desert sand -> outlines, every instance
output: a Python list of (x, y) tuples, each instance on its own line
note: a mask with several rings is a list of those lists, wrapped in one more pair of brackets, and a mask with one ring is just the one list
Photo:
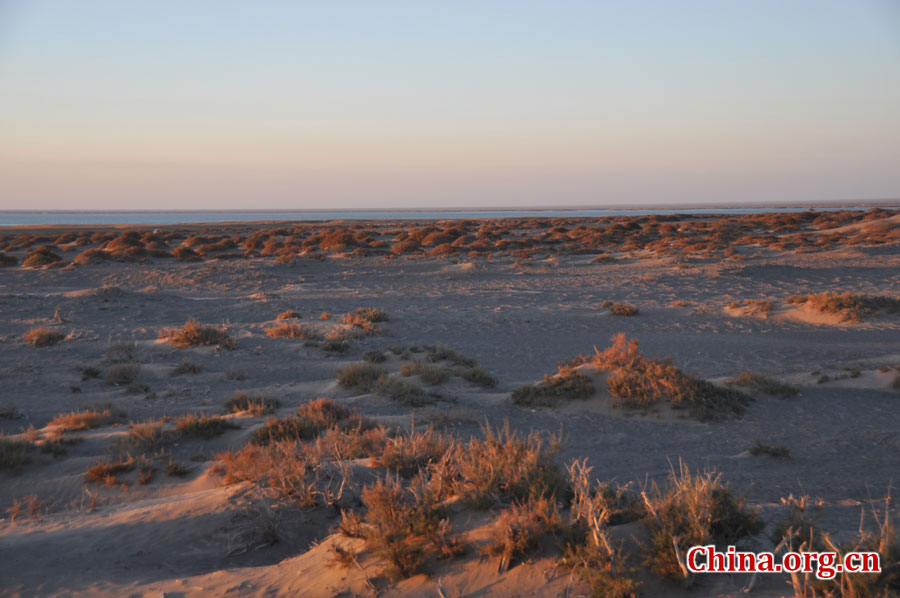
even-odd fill
[[(316, 398), (327, 397), (395, 433), (433, 428), (464, 443), (482, 435), (484, 425), (562, 435), (554, 461), (561, 467), (586, 457), (593, 478), (639, 489), (662, 485), (681, 462), (695, 472), (713, 471), (760, 519), (763, 529), (741, 540), (742, 546), (769, 550), (788, 511), (781, 499), (793, 495), (822, 503), (817, 525), (848, 542), (858, 531), (861, 511), (888, 494), (900, 470), (900, 317), (887, 304), (856, 317), (824, 312), (789, 297), (831, 292), (900, 299), (900, 215), (882, 210), (873, 218), (851, 213), (814, 228), (813, 217), (791, 223), (693, 217), (703, 230), (735, 231), (709, 247), (685, 245), (683, 232), (627, 221), (519, 222), (479, 237), (479, 222), (434, 224), (435, 231), (457, 228), (446, 237), (395, 249), (403, 233), (432, 223), (303, 223), (300, 238), (324, 237), (345, 226), (354, 240), (284, 251), (296, 223), (166, 228), (150, 250), (74, 256), (120, 237), (124, 230), (72, 229), (8, 229), (0, 232), (13, 263), (0, 269), (0, 425), (5, 441), (25, 446), (25, 461), (0, 473), (0, 596), (481, 596), (588, 596), (592, 590), (583, 578), (558, 562), (560, 539), (550, 534), (506, 568), (484, 548), (509, 500), (478, 509), (451, 500), (443, 513), (467, 548), (449, 560), (428, 557), (420, 572), (404, 578), (362, 540), (337, 531), (341, 509), (364, 511), (357, 495), (305, 505), (252, 480), (227, 483), (219, 454), (243, 449), (270, 417), (285, 417)], [(550, 406), (513, 404), (510, 393), (556, 372), (557, 363), (605, 349), (618, 332), (638, 341), (647, 358), (670, 358), (676, 367), (721, 389), (737, 389), (749, 398), (742, 413), (723, 413), (706, 420), (661, 402), (631, 409), (618, 406), (606, 385), (607, 373), (581, 365), (593, 388), (586, 398), (554, 400)], [(642, 596), (737, 596), (751, 579), (749, 575), (698, 575), (688, 587), (652, 572), (639, 555), (649, 535), (645, 516), (607, 530), (624, 543)], [(90, 466), (118, 455), (131, 423), (159, 420), (168, 432), (187, 414), (222, 415), (230, 425), (211, 438), (175, 434), (147, 450), (128, 451), (147, 465), (97, 483), (85, 479)], [(385, 357), (376, 367), (425, 390), (415, 405), (337, 383), (337, 371), (376, 353)], [(435, 386), (401, 372), (402, 366), (426, 359), (428, 347), (445, 347), (476, 363), (495, 383), (478, 385), (455, 375)], [(233, 345), (176, 346), (166, 334), (191, 319), (226, 332)], [(238, 391), (279, 401), (273, 414), (227, 413), (223, 404)], [(51, 419), (93, 406), (113, 419), (90, 429), (62, 431)], [(369, 457), (346, 459), (347, 476), (360, 488), (392, 473)], [(746, 371), (788, 384), (796, 394), (787, 398), (728, 383)], [(753, 583), (751, 596), (791, 596), (787, 575), (765, 575)], [(199, 251), (183, 260), (169, 256), (190, 236), (211, 234), (222, 249)], [(342, 323), (341, 315), (373, 307), (387, 316), (370, 329)], [(265, 331), (288, 321), (304, 327), (309, 338), (270, 337)], [(570, 231), (616, 227), (616, 238), (587, 243)], [(62, 259), (25, 268), (25, 256), (42, 244)], [(60, 335), (46, 346), (31, 346), (25, 333), (43, 327)], [(786, 458), (752, 453), (754, 443), (786, 449)], [(634, 306), (639, 313), (629, 317), (615, 315), (604, 301)], [(353, 562), (338, 563), (334, 545), (356, 554)], [(264, 241), (248, 249), (245, 240), (261, 230)], [(502, 244), (526, 234), (540, 242)], [(276, 238), (280, 245), (266, 254), (265, 241)], [(559, 494), (559, 512), (567, 518), (568, 506)], [(276, 319), (292, 309), (299, 318)], [(190, 371), (172, 374), (186, 360)], [(137, 228), (136, 236), (161, 233)], [(166, 473), (172, 462), (184, 471)]]

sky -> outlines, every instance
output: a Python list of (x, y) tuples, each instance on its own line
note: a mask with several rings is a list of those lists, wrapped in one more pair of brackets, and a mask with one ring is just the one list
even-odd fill
[(769, 0), (417, 1), (0, 0), (0, 209), (300, 209), (615, 206), (817, 202), (900, 198), (900, 3), (896, 0)]

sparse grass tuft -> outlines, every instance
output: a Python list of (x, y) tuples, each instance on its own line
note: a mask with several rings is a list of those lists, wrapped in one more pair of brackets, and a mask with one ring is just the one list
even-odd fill
[(606, 309), (608, 309), (612, 315), (629, 317), (638, 315), (639, 311), (636, 307), (624, 304), (616, 303), (609, 301), (604, 301), (601, 305)]
[(448, 381), (450, 377), (450, 373), (444, 368), (434, 365), (417, 361), (410, 364), (404, 364), (400, 371), (401, 375), (407, 377), (417, 375), (426, 385), (437, 385), (442, 384)]
[(177, 376), (187, 374), (195, 375), (201, 373), (203, 369), (203, 366), (190, 360), (183, 360), (170, 372), (170, 376)]
[(229, 336), (225, 330), (213, 326), (201, 324), (196, 319), (189, 319), (181, 329), (164, 329), (159, 336), (173, 345), (180, 348), (196, 346), (220, 346), (230, 350), (236, 348), (236, 344)]
[(111, 409), (104, 409), (100, 410), (92, 409), (86, 409), (79, 412), (73, 412), (57, 416), (50, 421), (48, 425), (60, 427), (64, 431), (73, 431), (82, 430), (100, 427), (108, 425), (112, 423), (117, 419)]
[(272, 413), (280, 406), (280, 401), (269, 398), (261, 394), (251, 395), (245, 392), (240, 391), (236, 391), (232, 397), (228, 399), (224, 405), (226, 412), (231, 413), (242, 413), (246, 412), (256, 416)]
[(266, 445), (281, 441), (291, 441), (296, 442), (312, 440), (325, 430), (336, 427), (343, 430), (363, 430), (372, 427), (372, 423), (340, 404), (325, 398), (320, 398), (300, 406), (295, 414), (279, 418), (270, 418), (262, 428), (256, 430), (251, 441), (258, 445)]
[(29, 330), (22, 336), (27, 344), (33, 347), (46, 347), (55, 345), (64, 339), (65, 335), (56, 331), (42, 327)]
[(240, 428), (234, 422), (221, 416), (215, 415), (210, 416), (204, 415), (188, 414), (175, 420), (177, 432), (185, 436), (197, 437), (205, 439), (210, 439), (222, 434), (227, 430)]
[(144, 422), (130, 424), (129, 432), (123, 437), (118, 439), (114, 445), (115, 450), (121, 454), (136, 454), (148, 452), (157, 449), (174, 440), (176, 435), (171, 432), (163, 429), (163, 422), (149, 420)]
[(752, 372), (743, 372), (727, 383), (730, 386), (737, 386), (749, 388), (762, 393), (783, 398), (791, 398), (799, 395), (799, 389), (792, 385), (780, 381), (774, 378)]
[(420, 407), (434, 402), (434, 397), (427, 395), (420, 386), (403, 381), (389, 375), (382, 375), (376, 380), (373, 390), (376, 394), (387, 398), (394, 402), (404, 406), (413, 407)]
[(282, 338), (308, 340), (317, 340), (322, 336), (307, 326), (290, 322), (284, 322), (276, 326), (265, 329), (266, 335), (270, 338)]
[(594, 392), (594, 387), (591, 378), (569, 366), (560, 366), (556, 375), (545, 375), (543, 381), (535, 385), (521, 387), (513, 391), (511, 398), (514, 404), (521, 406), (536, 407), (552, 407), (560, 401), (568, 400), (585, 399), (591, 396)]
[(88, 468), (85, 474), (85, 481), (89, 483), (102, 483), (108, 486), (114, 486), (119, 484), (118, 476), (134, 470), (137, 464), (136, 458), (129, 456), (126, 458), (121, 458), (116, 460), (98, 461)]

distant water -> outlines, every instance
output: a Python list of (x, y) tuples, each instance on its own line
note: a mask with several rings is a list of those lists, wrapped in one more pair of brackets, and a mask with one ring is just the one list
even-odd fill
[[(166, 225), (170, 224), (271, 221), (380, 220), (525, 218), (530, 217), (588, 217), (681, 214), (742, 214), (772, 212), (805, 212), (809, 207), (796, 206), (792, 207), (766, 208), (760, 207), (745, 208), (724, 207), (669, 209), (524, 209), (420, 211), (383, 210), (373, 211), (124, 211), (107, 212), (97, 211), (0, 211), (0, 226), (83, 225)], [(864, 210), (870, 207), (855, 206), (851, 207), (816, 207), (816, 211)]]

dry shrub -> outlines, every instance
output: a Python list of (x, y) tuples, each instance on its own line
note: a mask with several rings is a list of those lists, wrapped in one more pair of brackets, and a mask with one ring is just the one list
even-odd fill
[(129, 364), (122, 364), (111, 367), (104, 376), (104, 380), (107, 384), (119, 386), (125, 386), (134, 382), (139, 375), (142, 367), (138, 364), (131, 363)]
[(196, 319), (189, 319), (181, 329), (164, 329), (158, 337), (167, 341), (174, 346), (179, 348), (195, 346), (219, 346), (229, 349), (236, 349), (236, 344), (229, 336), (225, 330), (213, 326), (200, 324)]
[(507, 421), (503, 427), (495, 429), (487, 425), (482, 428), (483, 438), (471, 438), (467, 444), (457, 443), (442, 462), (436, 466), (440, 476), (463, 501), (476, 508), (488, 508), (499, 503), (509, 503), (536, 495), (561, 497), (567, 485), (559, 469), (553, 461), (561, 441), (559, 436), (550, 435), (546, 436), (533, 432), (523, 437), (511, 429)]
[(85, 474), (85, 481), (89, 483), (102, 483), (108, 486), (115, 486), (120, 484), (119, 477), (120, 475), (134, 470), (137, 465), (137, 461), (133, 456), (129, 456), (114, 460), (98, 461), (88, 468)]
[(407, 487), (403, 486), (398, 479), (389, 477), (363, 489), (362, 498), (366, 511), (360, 531), (365, 539), (367, 548), (388, 561), (400, 576), (409, 577), (421, 571), (428, 556), (451, 557), (461, 552), (463, 548), (460, 540), (452, 533), (448, 519), (444, 518), (435, 494), (423, 478), (417, 478)]
[(729, 385), (744, 387), (769, 395), (776, 396), (783, 398), (790, 398), (798, 396), (800, 393), (798, 388), (792, 385), (780, 381), (774, 378), (753, 372), (743, 372), (728, 382)]
[(429, 427), (422, 431), (411, 430), (406, 434), (401, 434), (386, 439), (380, 454), (375, 455), (374, 463), (378, 466), (389, 468), (404, 477), (408, 477), (426, 468), (432, 463), (437, 462), (452, 446), (451, 440), (443, 435), (435, 431), (433, 427)]
[(278, 320), (298, 319), (302, 318), (300, 312), (293, 310), (287, 310), (277, 315)]
[(523, 560), (539, 550), (544, 537), (558, 532), (562, 522), (554, 501), (544, 496), (529, 498), (502, 511), (495, 524), (485, 550), (487, 554), (500, 558), (499, 572), (504, 572), (518, 560)]
[(177, 376), (187, 374), (195, 375), (201, 373), (203, 369), (202, 365), (199, 364), (190, 360), (184, 359), (170, 372), (170, 376)]
[(82, 430), (100, 427), (108, 425), (116, 421), (117, 417), (113, 414), (112, 410), (107, 408), (102, 410), (92, 409), (88, 409), (78, 412), (74, 411), (70, 413), (59, 415), (50, 421), (48, 425), (60, 427), (63, 431), (73, 431)]
[(883, 310), (891, 314), (900, 312), (900, 299), (883, 296), (856, 295), (851, 293), (822, 292), (808, 295), (792, 295), (787, 302), (795, 304), (803, 304), (818, 312), (836, 315), (844, 322), (859, 322), (867, 318), (878, 316), (879, 310)]
[(535, 385), (523, 386), (513, 391), (511, 398), (514, 404), (521, 406), (538, 407), (551, 407), (564, 400), (586, 399), (594, 393), (594, 387), (591, 378), (569, 366), (560, 366), (556, 375), (545, 375), (543, 381)]
[(29, 330), (22, 336), (27, 344), (33, 347), (43, 347), (52, 346), (58, 343), (64, 339), (65, 335), (56, 331), (42, 327)]
[(401, 405), (411, 407), (419, 407), (433, 403), (435, 397), (427, 394), (421, 387), (398, 379), (389, 375), (382, 375), (376, 381), (372, 389), (374, 393), (387, 398), (392, 401)]
[(142, 423), (131, 423), (128, 433), (114, 443), (114, 449), (121, 454), (132, 454), (145, 453), (159, 448), (175, 440), (177, 436), (172, 431), (163, 429), (163, 422), (150, 420)]
[(609, 301), (604, 301), (601, 305), (606, 309), (608, 309), (612, 315), (623, 316), (629, 317), (639, 315), (639, 310), (635, 307), (624, 304), (616, 303)]
[(741, 414), (751, 399), (747, 395), (732, 389), (723, 389), (703, 380), (684, 373), (668, 360), (650, 359), (639, 352), (637, 339), (627, 340), (622, 332), (611, 338), (613, 345), (601, 352), (595, 348), (595, 355), (589, 360), (582, 358), (575, 361), (587, 361), (596, 367), (610, 372), (607, 378), (607, 388), (614, 398), (614, 404), (632, 408), (648, 407), (661, 401), (669, 402), (674, 408), (684, 408), (700, 420), (712, 420), (731, 414)]
[(645, 564), (661, 576), (671, 579), (686, 581), (690, 575), (685, 567), (684, 556), (690, 547), (714, 544), (724, 551), (724, 545), (732, 545), (738, 540), (759, 533), (763, 526), (756, 514), (746, 509), (744, 499), (734, 497), (720, 479), (720, 475), (710, 472), (693, 475), (685, 464), (681, 463), (679, 469), (671, 472), (668, 486), (664, 490), (654, 485), (648, 492), (643, 493), (649, 514), (646, 521), (650, 534), (650, 542), (646, 549)]
[(265, 329), (266, 335), (270, 338), (283, 338), (309, 340), (316, 340), (322, 337), (319, 334), (310, 328), (301, 324), (288, 322), (284, 322), (276, 326)]
[(206, 439), (210, 439), (222, 434), (227, 430), (240, 428), (234, 422), (221, 416), (215, 415), (209, 416), (202, 414), (198, 415), (194, 414), (189, 414), (175, 419), (176, 427), (176, 431), (183, 436), (196, 437)]
[(453, 375), (461, 378), (474, 385), (484, 388), (492, 388), (497, 385), (497, 380), (485, 370), (479, 367), (462, 367), (452, 369)]
[(578, 574), (590, 585), (594, 596), (605, 598), (635, 598), (639, 582), (636, 578), (634, 569), (628, 566), (628, 560), (621, 541), (614, 541), (609, 534), (609, 527), (638, 519), (644, 514), (639, 501), (625, 486), (614, 489), (608, 484), (592, 483), (586, 460), (573, 462), (569, 469), (573, 497), (571, 502), (570, 521), (561, 562)]
[(464, 356), (445, 346), (425, 346), (425, 361), (432, 363), (437, 363), (447, 361), (458, 367), (462, 367), (473, 368), (477, 366), (477, 362), (473, 359)]
[(358, 308), (353, 312), (347, 313), (342, 316), (341, 322), (351, 327), (357, 331), (357, 336), (361, 336), (380, 333), (381, 329), (375, 323), (383, 322), (388, 320), (387, 314), (381, 310), (373, 308)]
[(374, 427), (371, 422), (346, 407), (326, 398), (319, 398), (300, 406), (295, 414), (279, 418), (270, 418), (262, 428), (256, 430), (252, 438), (252, 442), (259, 445), (264, 445), (279, 441), (289, 441), (296, 442), (312, 440), (318, 436), (320, 432), (335, 427), (344, 430), (362, 430)]
[(106, 360), (112, 363), (130, 363), (137, 360), (137, 352), (136, 344), (133, 342), (115, 342), (107, 351), (106, 356)]
[(450, 377), (450, 372), (444, 368), (430, 364), (416, 361), (411, 364), (404, 364), (400, 371), (401, 375), (407, 377), (417, 375), (426, 385), (437, 385), (442, 384), (448, 381)]
[(259, 416), (273, 412), (280, 406), (280, 402), (276, 399), (272, 399), (260, 394), (251, 395), (245, 392), (240, 391), (236, 391), (233, 396), (226, 401), (224, 405), (226, 412), (231, 413), (249, 413), (255, 416)]
[(348, 365), (336, 371), (337, 381), (342, 388), (363, 392), (369, 392), (374, 389), (377, 381), (386, 374), (385, 370), (370, 363), (363, 363), (361, 362)]

